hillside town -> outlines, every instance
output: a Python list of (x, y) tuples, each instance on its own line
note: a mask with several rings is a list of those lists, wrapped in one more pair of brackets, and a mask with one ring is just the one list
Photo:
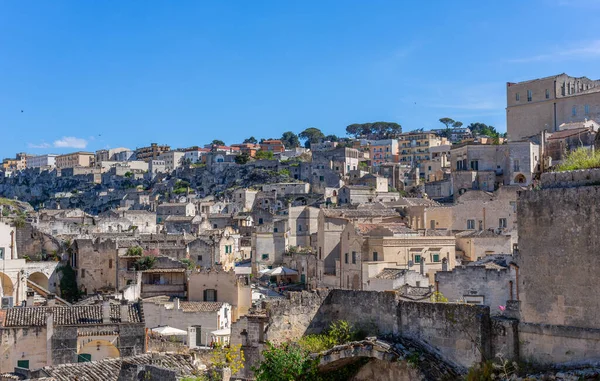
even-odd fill
[[(488, 360), (588, 366), (561, 370), (562, 380), (599, 375), (591, 365), (600, 359), (600, 328), (596, 249), (599, 170), (565, 171), (562, 166), (575, 151), (594, 152), (600, 119), (600, 81), (561, 75), (506, 84), (507, 134), (483, 123), (464, 124), (448, 117), (439, 119), (443, 128), (424, 132), (389, 121), (348, 125), (345, 138), (326, 134), (316, 128), (227, 145), (221, 140), (177, 150), (161, 142), (142, 147), (40, 155), (19, 154), (3, 160), (0, 180), (1, 344), (0, 380), (95, 380), (264, 379), (266, 361), (280, 351), (292, 353), (291, 345), (350, 324), (346, 337), (316, 351), (302, 345), (307, 362), (317, 359), (316, 371), (327, 380), (353, 364), (360, 375), (387, 370), (390, 379), (460, 379)], [(550, 367), (537, 369), (542, 379)], [(401, 367), (402, 360), (416, 366)]]

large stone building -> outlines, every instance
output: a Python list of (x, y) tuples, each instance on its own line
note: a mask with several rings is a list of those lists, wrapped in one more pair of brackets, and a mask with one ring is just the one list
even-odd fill
[(56, 167), (60, 169), (66, 168), (83, 167), (91, 167), (94, 163), (95, 154), (90, 152), (83, 152), (79, 151), (81, 152), (77, 152), (56, 156), (55, 161)]
[(151, 143), (151, 145), (146, 147), (137, 148), (135, 151), (135, 155), (136, 159), (148, 162), (158, 159), (158, 156), (163, 153), (170, 151), (170, 146), (166, 145), (159, 145), (156, 143)]
[(1, 357), (0, 372), (11, 372), (16, 368), (37, 369), (45, 366), (135, 355), (145, 353), (146, 349), (144, 315), (140, 303), (130, 304), (123, 300), (120, 304), (113, 304), (103, 300), (98, 304), (67, 307), (53, 307), (54, 300), (50, 298), (48, 307), (16, 307), (3, 310), (0, 321), (0, 332), (3, 338), (0, 350)]
[(600, 80), (591, 80), (586, 77), (572, 77), (564, 74), (515, 83), (507, 83), (507, 130), (509, 140), (514, 141), (538, 134), (545, 130), (549, 132), (558, 131), (561, 123), (576, 122), (590, 119), (600, 122)]

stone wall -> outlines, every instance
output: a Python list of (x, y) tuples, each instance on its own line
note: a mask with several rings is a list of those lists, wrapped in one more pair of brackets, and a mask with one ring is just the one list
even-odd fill
[[(492, 351), (492, 327), (488, 307), (462, 304), (408, 302), (399, 300), (397, 294), (390, 292), (353, 291), (339, 289), (328, 291), (318, 290), (314, 292), (291, 293), (288, 300), (279, 300), (265, 303), (268, 320), (266, 327), (265, 340), (275, 342), (296, 341), (304, 335), (319, 333), (328, 328), (331, 323), (340, 320), (346, 320), (368, 336), (401, 336), (416, 340), (426, 345), (433, 351), (439, 352), (446, 360), (459, 366), (467, 367), (485, 358), (490, 358)], [(232, 343), (236, 331), (235, 326), (232, 331)]]
[(597, 184), (600, 179), (600, 170), (591, 170), (557, 173), (547, 173), (542, 176), (542, 190), (522, 191), (518, 201), (519, 249), (515, 259), (520, 268), (518, 282), (520, 309), (519, 339), (521, 343), (521, 353), (523, 357), (542, 362), (578, 362), (600, 359), (600, 300), (597, 296), (600, 292), (600, 285), (597, 281), (597, 275), (600, 271), (598, 252), (600, 248), (600, 210), (597, 206), (600, 193), (600, 186), (584, 186), (588, 184)]

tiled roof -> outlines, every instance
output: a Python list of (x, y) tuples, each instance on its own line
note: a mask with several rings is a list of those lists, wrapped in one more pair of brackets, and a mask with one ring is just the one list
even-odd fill
[[(196, 302), (180, 301), (180, 309), (184, 312), (214, 312), (220, 310), (224, 303), (222, 302)], [(173, 298), (166, 296), (161, 296), (149, 297), (142, 300), (146, 303), (153, 303), (159, 305), (164, 305), (165, 309), (173, 309), (174, 305)]]
[(396, 279), (402, 276), (406, 273), (407, 270), (403, 269), (391, 268), (384, 268), (380, 273), (376, 275), (376, 278), (381, 279)]
[(153, 269), (143, 270), (144, 273), (169, 273), (180, 272), (184, 272), (187, 270), (184, 268), (156, 268), (158, 269)]
[(554, 140), (563, 139), (572, 136), (574, 136), (582, 134), (588, 133), (591, 131), (587, 128), (575, 128), (573, 129), (568, 129), (560, 131), (554, 132), (549, 138), (548, 136), (548, 140)]
[[(15, 327), (46, 326), (46, 312), (53, 312), (53, 324), (58, 326), (75, 325), (93, 325), (102, 324), (102, 305), (85, 305), (66, 307), (17, 307), (6, 309), (6, 316), (3, 321), (3, 327)], [(144, 321), (139, 304), (128, 304), (129, 318), (129, 322), (134, 323), (139, 323)], [(120, 305), (111, 305), (111, 323), (121, 323), (120, 309)]]
[(380, 228), (389, 230), (393, 235), (400, 234), (408, 234), (417, 235), (417, 232), (409, 228), (403, 223), (392, 223), (390, 224), (357, 224), (357, 230), (362, 234), (367, 234), (376, 229)]
[(48, 376), (58, 381), (70, 381), (74, 380), (83, 381), (117, 381), (123, 364), (146, 365), (151, 365), (169, 369), (176, 372), (179, 376), (192, 375), (197, 369), (191, 356), (178, 354), (142, 354), (142, 355), (120, 358), (113, 358), (96, 361), (55, 365), (42, 368), (40, 372), (40, 376)]
[(321, 209), (326, 217), (353, 218), (385, 217), (399, 216), (399, 213), (392, 209), (359, 209), (361, 210), (353, 209)]
[(195, 216), (177, 216), (169, 215), (165, 220), (165, 222), (191, 222), (194, 220)]

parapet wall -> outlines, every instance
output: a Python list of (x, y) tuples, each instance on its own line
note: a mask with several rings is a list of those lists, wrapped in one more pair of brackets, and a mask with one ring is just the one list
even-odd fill
[(600, 169), (586, 169), (584, 170), (580, 170), (560, 172), (553, 172), (543, 173), (541, 176), (541, 188), (566, 188), (595, 185), (600, 185)]
[(267, 340), (276, 342), (287, 341), (296, 341), (304, 335), (321, 333), (332, 323), (339, 320), (346, 320), (366, 335), (382, 337), (389, 336), (400, 336), (416, 340), (442, 355), (447, 361), (466, 368), (486, 358), (490, 358), (492, 351), (492, 333), (489, 307), (461, 304), (413, 302), (403, 301), (393, 292), (355, 291), (334, 289), (330, 291), (322, 290), (311, 292), (291, 293), (289, 299), (265, 303), (268, 317)]

